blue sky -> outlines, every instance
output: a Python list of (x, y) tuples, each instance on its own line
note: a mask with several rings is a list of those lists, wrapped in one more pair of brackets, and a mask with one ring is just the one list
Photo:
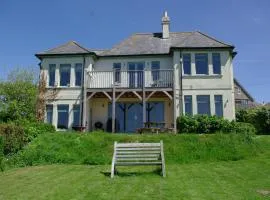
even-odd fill
[(15, 67), (26, 67), (37, 70), (38, 59), (33, 55), (37, 52), (51, 48), (71, 40), (75, 40), (84, 46), (90, 48), (110, 48), (134, 32), (161, 32), (161, 16), (166, 9), (171, 19), (171, 31), (188, 31), (199, 30), (226, 42), (234, 44), (238, 53), (234, 61), (234, 75), (258, 102), (270, 102), (270, 67), (268, 59), (270, 55), (270, 0), (206, 0), (202, 1), (196, 0), (183, 1), (179, 0), (141, 0), (131, 1), (125, 0), (121, 1), (116, 0), (110, 1), (98, 0), (94, 1), (90, 0), (26, 0), (22, 1), (16, 0), (0, 0), (0, 77), (4, 78), (9, 70)]

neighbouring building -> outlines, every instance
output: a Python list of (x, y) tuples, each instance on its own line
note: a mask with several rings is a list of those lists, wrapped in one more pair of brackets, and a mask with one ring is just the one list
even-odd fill
[(41, 74), (46, 75), (47, 85), (47, 92), (57, 91), (57, 96), (52, 99), (48, 99), (46, 107), (46, 121), (53, 124), (58, 129), (69, 129), (80, 126), (90, 131), (98, 127), (113, 132), (133, 132), (142, 127), (148, 122), (156, 122), (166, 127), (176, 129), (176, 120), (178, 116), (185, 114), (197, 114), (218, 115), (230, 120), (235, 118), (234, 88), (233, 67), (232, 61), (235, 55), (234, 46), (220, 41), (199, 31), (187, 32), (170, 32), (170, 20), (166, 11), (161, 21), (162, 27), (162, 32), (156, 33), (135, 33), (112, 48), (105, 50), (88, 49), (73, 41), (35, 55), (40, 59)]
[(237, 79), (234, 79), (234, 89), (235, 103), (235, 107), (240, 109), (254, 107), (256, 104), (254, 99), (248, 92), (240, 83)]

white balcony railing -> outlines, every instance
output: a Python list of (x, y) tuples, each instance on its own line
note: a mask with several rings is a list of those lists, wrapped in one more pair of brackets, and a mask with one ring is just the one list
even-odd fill
[(122, 71), (118, 70), (112, 71), (92, 71), (88, 72), (88, 76), (87, 83), (88, 88), (112, 88), (114, 84), (116, 87), (125, 88), (142, 88), (143, 86), (147, 88), (155, 87), (164, 88), (169, 88), (173, 87), (173, 70), (169, 69), (170, 70), (136, 70)]

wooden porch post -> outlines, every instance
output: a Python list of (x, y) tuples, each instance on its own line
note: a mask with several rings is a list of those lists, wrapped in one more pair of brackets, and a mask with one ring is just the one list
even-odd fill
[(112, 133), (115, 133), (115, 113), (116, 105), (115, 107), (116, 102), (115, 93), (115, 80), (114, 82), (115, 78), (115, 74), (114, 72), (116, 71), (113, 71), (113, 83), (112, 94), (113, 92), (112, 97)]
[(177, 113), (177, 101), (176, 97), (177, 99), (176, 90), (176, 76), (175, 78), (176, 74), (176, 69), (177, 65), (174, 65), (173, 68), (173, 130), (176, 135), (177, 130), (176, 123), (177, 115), (176, 111)]
[(145, 69), (143, 72), (143, 85), (142, 89), (143, 95), (142, 101), (143, 105), (143, 126), (145, 124), (146, 120), (146, 100), (145, 96), (146, 98), (145, 93)]
[(86, 77), (87, 71), (88, 70), (84, 69), (84, 80), (83, 85), (84, 83), (84, 88), (83, 93), (84, 91), (83, 98), (83, 110), (82, 108), (83, 112), (83, 116), (82, 118), (83, 122), (82, 123), (83, 127), (86, 127), (86, 119), (87, 107), (86, 103), (87, 105), (87, 89), (86, 89), (87, 87), (86, 82), (87, 84)]

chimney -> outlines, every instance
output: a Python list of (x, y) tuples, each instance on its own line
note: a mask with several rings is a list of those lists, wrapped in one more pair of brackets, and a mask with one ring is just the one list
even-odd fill
[(165, 10), (164, 15), (162, 18), (162, 38), (164, 39), (168, 39), (169, 37), (169, 31), (170, 19), (167, 14), (167, 10), (166, 12)]

